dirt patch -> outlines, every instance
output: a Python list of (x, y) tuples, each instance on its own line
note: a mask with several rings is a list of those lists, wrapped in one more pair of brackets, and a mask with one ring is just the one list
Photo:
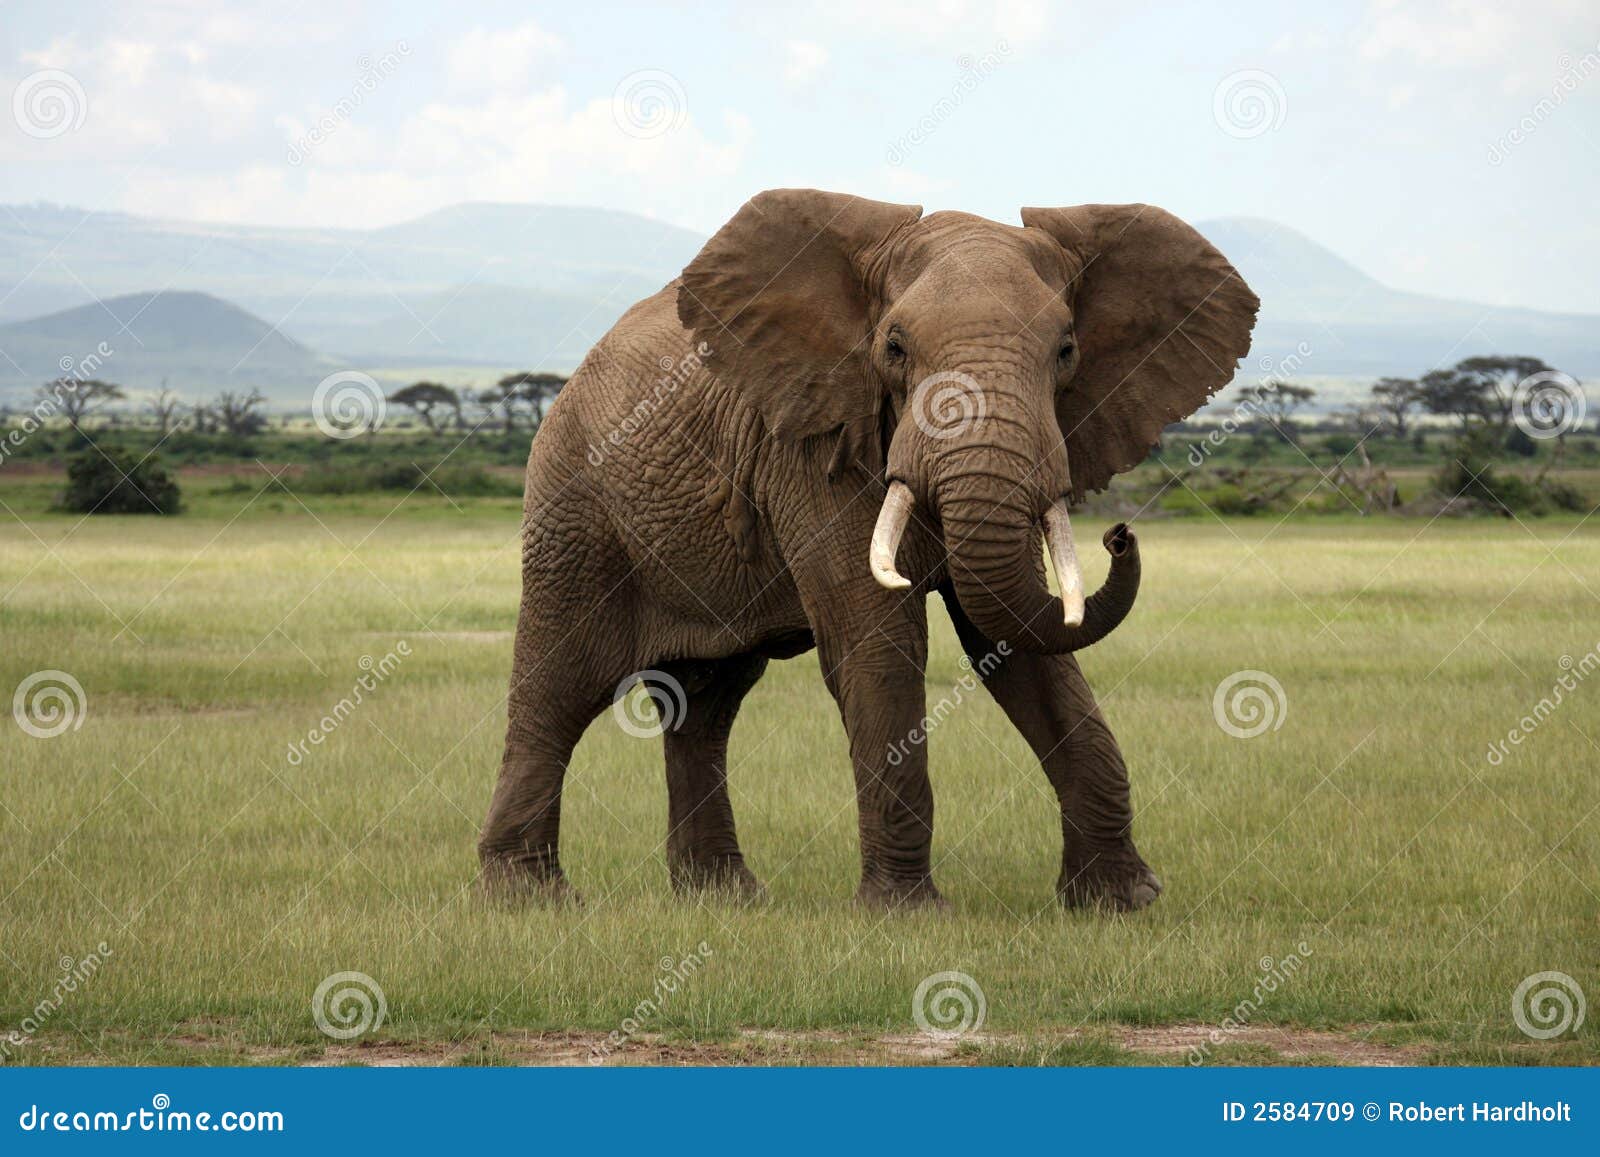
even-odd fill
[[(1417, 1045), (1397, 1046), (1380, 1043), (1368, 1039), (1375, 1026), (1358, 1026), (1344, 1032), (1268, 1027), (1248, 1027), (1221, 1034), (1221, 1047), (1255, 1046), (1271, 1050), (1284, 1060), (1302, 1061), (1314, 1058), (1336, 1064), (1363, 1066), (1392, 1066), (1413, 1064), (1428, 1051)], [(1163, 1056), (1177, 1054), (1189, 1057), (1197, 1050), (1216, 1049), (1211, 1035), (1218, 1032), (1214, 1025), (1179, 1025), (1148, 1028), (1124, 1028), (1119, 1030), (1123, 1048)]]
[[(1199, 1024), (1031, 1034), (970, 1033), (955, 1038), (925, 1034), (851, 1034), (842, 1032), (745, 1029), (729, 1040), (698, 1042), (641, 1034), (617, 1048), (600, 1032), (498, 1033), (454, 1043), (379, 1040), (329, 1046), (320, 1057), (303, 1063), (316, 1067), (355, 1065), (386, 1067), (457, 1065), (605, 1066), (716, 1065), (981, 1065), (994, 1062), (996, 1050), (1087, 1042), (1110, 1042), (1134, 1053), (1133, 1062), (1170, 1063), (1208, 1045), (1214, 1026)], [(1388, 1066), (1415, 1064), (1429, 1051), (1420, 1045), (1393, 1046), (1370, 1040), (1371, 1026), (1357, 1026), (1345, 1031), (1250, 1027), (1226, 1034), (1221, 1048), (1259, 1050), (1255, 1063), (1318, 1061), (1337, 1065)]]

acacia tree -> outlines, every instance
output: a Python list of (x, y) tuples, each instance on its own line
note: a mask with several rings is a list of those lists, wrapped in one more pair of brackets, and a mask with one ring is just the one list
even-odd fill
[(1314, 389), (1284, 381), (1273, 379), (1260, 384), (1244, 387), (1240, 394), (1242, 403), (1260, 413), (1268, 424), (1290, 442), (1296, 442), (1293, 416), (1317, 395)]
[(1397, 438), (1405, 439), (1411, 431), (1410, 415), (1423, 406), (1422, 391), (1415, 379), (1384, 377), (1373, 384), (1370, 390), (1372, 404)]
[(53, 380), (38, 389), (40, 402), (61, 410), (73, 430), (80, 430), (85, 419), (108, 403), (126, 397), (121, 386), (96, 379), (81, 380), (64, 377)]
[(265, 416), (258, 411), (267, 400), (259, 389), (253, 389), (247, 394), (238, 394), (231, 391), (225, 391), (218, 394), (212, 410), (216, 421), (228, 435), (243, 438), (260, 433), (268, 425)]
[(530, 428), (537, 429), (545, 410), (558, 394), (568, 379), (555, 373), (522, 371), (503, 377), (494, 388), (504, 401), (507, 418), (506, 432), (510, 433), (513, 428), (515, 408), (520, 404), (527, 406)]
[(458, 426), (461, 418), (461, 399), (455, 390), (442, 384), (428, 381), (419, 381), (397, 391), (388, 397), (389, 402), (405, 406), (417, 413), (431, 433), (437, 433), (440, 427), (434, 416), (435, 411), (442, 407), (454, 413)]
[(159, 437), (164, 440), (169, 433), (178, 427), (182, 420), (179, 415), (182, 408), (182, 404), (177, 394), (164, 386), (159, 394), (146, 405), (156, 425)]
[(1451, 368), (1432, 371), (1422, 377), (1418, 386), (1422, 405), (1431, 413), (1457, 418), (1464, 430), (1479, 424), (1504, 434), (1510, 427), (1515, 409), (1517, 385), (1536, 373), (1550, 372), (1552, 368), (1538, 358), (1519, 356), (1482, 356), (1464, 359)]

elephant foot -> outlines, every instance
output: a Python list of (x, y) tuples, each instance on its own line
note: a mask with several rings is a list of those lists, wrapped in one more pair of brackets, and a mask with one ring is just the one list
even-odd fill
[(856, 894), (857, 903), (868, 907), (896, 911), (924, 908), (939, 911), (948, 910), (951, 906), (938, 890), (929, 876), (918, 880), (883, 880), (864, 877)]
[(725, 898), (741, 903), (759, 903), (766, 899), (767, 893), (763, 884), (745, 865), (740, 854), (715, 858), (709, 861), (684, 860), (674, 863), (669, 870), (673, 890), (680, 895), (698, 894), (714, 898)]
[(532, 867), (503, 857), (483, 860), (480, 878), (481, 893), (490, 901), (510, 906), (529, 905), (545, 907), (575, 906), (583, 904), (580, 895), (570, 884), (559, 867)]
[(1153, 903), (1163, 890), (1160, 881), (1135, 853), (1131, 861), (1124, 855), (1091, 858), (1085, 862), (1064, 866), (1057, 888), (1058, 898), (1065, 908), (1096, 908), (1120, 912), (1136, 911)]

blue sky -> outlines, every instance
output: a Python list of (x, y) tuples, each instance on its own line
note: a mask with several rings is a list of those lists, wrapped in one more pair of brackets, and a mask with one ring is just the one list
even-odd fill
[[(324, 0), (261, 5), (0, 2), (0, 86), (12, 99), (12, 117), (0, 119), (0, 202), (48, 201), (146, 214), (274, 224), (360, 226), (391, 223), (461, 200), (555, 201), (627, 208), (709, 232), (754, 191), (780, 185), (813, 185), (1015, 220), (1019, 205), (1146, 200), (1190, 218), (1259, 215), (1296, 227), (1396, 287), (1491, 302), (1600, 313), (1600, 217), (1593, 208), (1600, 169), (1600, 7), (1592, 3), (1165, 4), (922, 3), (648, 6), (606, 4), (347, 4)], [(48, 107), (32, 102), (62, 94), (69, 111), (64, 132)]]

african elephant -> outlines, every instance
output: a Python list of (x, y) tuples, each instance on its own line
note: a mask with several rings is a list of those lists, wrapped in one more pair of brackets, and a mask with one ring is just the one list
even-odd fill
[[(668, 857), (673, 887), (761, 892), (739, 849), (727, 788), (727, 740), (741, 702), (770, 660), (814, 648), (848, 734), (859, 811), (860, 900), (892, 905), (942, 902), (930, 872), (934, 809), (923, 742), (905, 743), (924, 720), (925, 595), (937, 589), (993, 696), (1036, 753), (1059, 799), (1064, 846), (1057, 892), (1063, 904), (1140, 908), (1161, 888), (1134, 846), (1126, 764), (1072, 653), (1112, 631), (1132, 607), (1139, 580), (1138, 544), (1124, 525), (1106, 534), (1110, 577), (1085, 599), (1067, 508), (1145, 458), (1163, 430), (1227, 383), (1247, 349), (1259, 301), (1224, 257), (1187, 224), (1149, 205), (1098, 205), (1022, 211), (1023, 226), (798, 188), (763, 192), (744, 205), (667, 288), (632, 307), (590, 351), (541, 424), (527, 464), (520, 603), (503, 762), (478, 849), (490, 891), (571, 896), (557, 856), (561, 793), (569, 755), (586, 727), (642, 671), (681, 687), (683, 700), (664, 735), (669, 814)], [(1062, 595), (1050, 595), (1039, 545), (1042, 529)]]

